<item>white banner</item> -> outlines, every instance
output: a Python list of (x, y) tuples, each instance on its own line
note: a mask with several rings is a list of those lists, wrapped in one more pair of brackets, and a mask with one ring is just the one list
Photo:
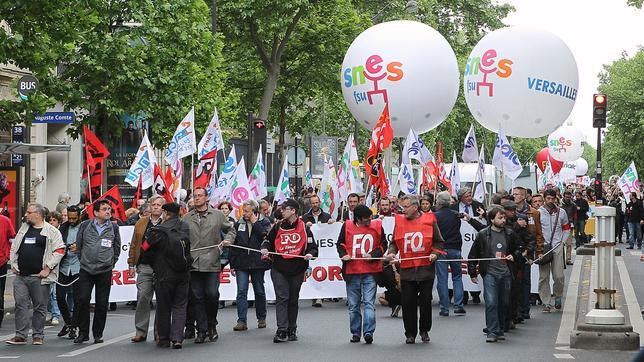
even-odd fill
[[(318, 259), (310, 262), (313, 274), (302, 284), (300, 299), (335, 298), (346, 297), (345, 284), (341, 273), (342, 264), (338, 256), (336, 246), (342, 223), (329, 224), (317, 224), (312, 226), (311, 230), (318, 245), (319, 257), (325, 259)], [(110, 295), (110, 302), (116, 302), (135, 301), (137, 292), (135, 279), (129, 278), (127, 274), (128, 268), (127, 262), (129, 247), (134, 228), (133, 226), (120, 226), (120, 232), (122, 244), (120, 257), (113, 271), (112, 284)], [(229, 265), (220, 274), (220, 300), (235, 300), (237, 291), (235, 276), (231, 274)], [(467, 258), (476, 236), (476, 230), (466, 222), (461, 222), (461, 232), (463, 240), (462, 253), (463, 258)], [(472, 283), (467, 273), (467, 263), (462, 261), (463, 285), (465, 291), (480, 291), (483, 284), (479, 275), (479, 285)], [(383, 220), (383, 227), (389, 243), (393, 240), (394, 217), (388, 217)], [(268, 300), (274, 300), (275, 296), (269, 270), (265, 272), (265, 289)], [(536, 293), (538, 282), (538, 266), (534, 265), (532, 269), (532, 290)], [(254, 299), (251, 284), (249, 288), (249, 301)], [(448, 286), (452, 289), (451, 277), (448, 277)], [(379, 292), (384, 291), (379, 288)]]

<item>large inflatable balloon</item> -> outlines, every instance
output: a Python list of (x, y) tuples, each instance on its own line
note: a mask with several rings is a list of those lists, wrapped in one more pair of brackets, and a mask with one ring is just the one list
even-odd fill
[(559, 172), (563, 167), (564, 163), (556, 160), (552, 158), (547, 147), (546, 147), (539, 151), (536, 155), (536, 161), (537, 165), (542, 172), (544, 172), (547, 164), (548, 156), (550, 159), (552, 169), (555, 174)]
[(575, 167), (576, 175), (577, 176), (583, 176), (587, 174), (588, 170), (588, 163), (585, 159), (581, 158), (580, 158), (575, 161), (576, 169)]
[(562, 126), (548, 136), (548, 146), (551, 156), (555, 159), (560, 161), (569, 162), (576, 160), (583, 154), (583, 135), (579, 129), (571, 126)]
[(565, 163), (563, 168), (560, 170), (559, 175), (560, 180), (564, 182), (574, 182), (576, 181), (576, 177), (575, 164), (573, 163)]
[(466, 102), (474, 118), (486, 128), (496, 133), (501, 129), (509, 136), (532, 138), (548, 135), (562, 125), (572, 110), (577, 96), (578, 80), (578, 70), (572, 52), (560, 38), (546, 31), (521, 27), (508, 27), (491, 32), (483, 37), (471, 52), (466, 64), (464, 74), (464, 90)]
[(455, 54), (446, 39), (434, 29), (422, 23), (411, 21), (393, 21), (376, 25), (364, 31), (353, 41), (346, 54), (342, 65), (341, 78), (342, 92), (346, 103), (354, 118), (371, 131), (388, 101), (392, 128), (396, 137), (406, 137), (411, 127), (419, 133), (428, 131), (438, 126), (450, 113), (457, 99), (459, 88), (459, 70)]

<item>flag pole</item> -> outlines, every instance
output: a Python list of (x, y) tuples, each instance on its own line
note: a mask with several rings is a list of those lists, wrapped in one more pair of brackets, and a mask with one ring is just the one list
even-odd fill
[(89, 197), (90, 203), (93, 203), (92, 198), (91, 178), (91, 177), (89, 164), (87, 164), (88, 178), (87, 177), (88, 181)]
[[(194, 151), (191, 155), (191, 170), (190, 168), (191, 174), (191, 195), (194, 199)], [(216, 155), (215, 156), (216, 158)]]

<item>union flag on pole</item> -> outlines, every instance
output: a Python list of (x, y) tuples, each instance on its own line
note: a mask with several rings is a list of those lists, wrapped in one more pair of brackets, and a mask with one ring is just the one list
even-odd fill
[(160, 196), (164, 197), (165, 201), (169, 203), (175, 201), (169, 190), (166, 184), (165, 178), (159, 165), (155, 163), (154, 168), (154, 178), (153, 191)]
[(386, 104), (379, 119), (372, 132), (369, 149), (366, 156), (365, 167), (365, 171), (368, 178), (368, 186), (376, 185), (377, 186), (386, 187), (386, 177), (382, 163), (382, 151), (391, 145), (393, 138), (393, 130), (391, 126), (390, 117), (388, 109), (388, 104)]
[[(109, 190), (98, 198), (89, 208), (93, 210), (93, 205), (97, 202), (101, 200), (106, 200), (109, 202), (112, 209), (112, 213), (113, 217), (122, 221), (126, 221), (126, 217), (124, 205), (122, 200), (118, 186), (114, 186)], [(93, 211), (87, 210), (87, 214), (92, 220), (94, 217)]]

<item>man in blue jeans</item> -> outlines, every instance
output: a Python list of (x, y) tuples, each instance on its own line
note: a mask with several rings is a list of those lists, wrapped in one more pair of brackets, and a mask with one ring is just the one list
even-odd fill
[(445, 255), (439, 255), (436, 265), (437, 290), (439, 295), (440, 312), (439, 316), (449, 316), (449, 305), (450, 299), (448, 285), (448, 266), (451, 271), (454, 301), (454, 315), (466, 315), (463, 303), (464, 292), (462, 280), (462, 267), (460, 261), (441, 261), (439, 260), (461, 259), (462, 241), (462, 237), (460, 231), (461, 223), (461, 219), (471, 224), (476, 230), (480, 230), (486, 226), (472, 218), (467, 213), (460, 214), (450, 208), (452, 200), (450, 192), (444, 191), (437, 194), (436, 199), (436, 210), (435, 214), (439, 228), (443, 237), (444, 241), (443, 247), (447, 254)]
[[(270, 263), (261, 259), (260, 253), (238, 248), (231, 248), (230, 253), (231, 270), (235, 273), (237, 286), (237, 295), (236, 299), (238, 319), (237, 324), (233, 327), (233, 331), (244, 331), (248, 329), (247, 322), (249, 278), (252, 282), (255, 299), (256, 314), (258, 321), (258, 328), (266, 328), (266, 297), (264, 283), (264, 277), (266, 270), (270, 269)], [(264, 239), (272, 227), (268, 219), (259, 213), (259, 205), (255, 200), (249, 199), (242, 204), (243, 215), (241, 219), (235, 223), (236, 236), (234, 244), (248, 248), (259, 250)]]
[(629, 247), (626, 249), (634, 249), (634, 247), (641, 248), (642, 240), (642, 236), (641, 225), (644, 220), (644, 213), (642, 204), (642, 200), (638, 199), (637, 195), (633, 192), (634, 193), (630, 193), (630, 201), (626, 207), (626, 219), (629, 231)]
[(486, 327), (483, 332), (487, 335), (486, 342), (490, 343), (505, 340), (504, 331), (505, 317), (509, 310), (511, 285), (513, 272), (513, 262), (517, 251), (514, 233), (509, 228), (505, 228), (505, 211), (499, 206), (493, 206), (488, 212), (488, 218), (491, 222), (490, 226), (480, 231), (477, 236), (467, 259), (494, 258), (499, 260), (468, 261), (468, 270), (473, 283), (478, 283), (477, 274), (477, 264), (480, 273), (483, 278), (484, 290)]
[[(372, 212), (366, 205), (357, 205), (353, 211), (353, 220), (347, 220), (341, 228), (337, 244), (337, 251), (343, 263), (343, 274), (346, 284), (350, 323), (351, 343), (358, 343), (363, 335), (367, 345), (372, 343), (376, 325), (375, 304), (377, 286), (375, 275), (382, 272), (382, 262), (374, 258), (381, 258), (387, 246), (386, 238), (380, 219), (372, 220)], [(364, 317), (361, 311), (361, 305), (364, 305)]]

